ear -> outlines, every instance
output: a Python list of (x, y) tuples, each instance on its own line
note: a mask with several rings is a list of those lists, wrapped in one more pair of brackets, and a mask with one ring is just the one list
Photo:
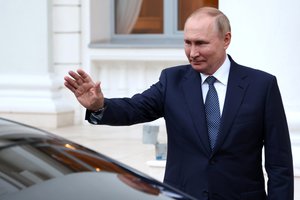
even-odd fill
[(229, 46), (231, 41), (231, 32), (227, 32), (225, 35), (224, 40), (224, 47), (225, 51)]

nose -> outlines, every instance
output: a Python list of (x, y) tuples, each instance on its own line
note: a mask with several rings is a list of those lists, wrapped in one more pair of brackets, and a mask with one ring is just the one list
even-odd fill
[(199, 56), (199, 52), (195, 45), (192, 45), (191, 48), (190, 53), (190, 57), (193, 59)]

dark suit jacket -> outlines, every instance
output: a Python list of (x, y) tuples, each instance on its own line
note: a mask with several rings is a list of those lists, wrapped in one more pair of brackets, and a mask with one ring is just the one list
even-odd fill
[[(166, 69), (162, 71), (159, 81), (147, 90), (130, 98), (123, 98), (105, 99), (106, 109), (102, 119), (98, 124), (121, 125), (129, 125), (154, 120), (161, 117), (165, 118), (168, 137), (168, 152), (164, 182), (182, 190), (200, 199), (221, 200), (293, 200), (293, 167), (289, 132), (279, 89), (275, 77), (267, 73), (239, 65), (230, 58), (231, 65), (219, 136), (213, 153), (209, 145), (205, 114), (201, 88), (201, 76), (189, 65), (179, 66)], [(268, 198), (266, 195), (263, 168), (263, 163), (268, 176)], [(88, 111), (85, 119), (89, 119), (90, 112)], [(262, 158), (263, 146), (264, 153)]]

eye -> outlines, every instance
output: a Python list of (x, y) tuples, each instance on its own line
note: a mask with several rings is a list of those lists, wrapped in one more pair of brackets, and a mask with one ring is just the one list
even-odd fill
[(197, 47), (198, 46), (208, 44), (209, 42), (201, 40), (197, 41), (196, 42)]
[(184, 40), (185, 47), (186, 46), (190, 46), (191, 44), (191, 42), (187, 40)]

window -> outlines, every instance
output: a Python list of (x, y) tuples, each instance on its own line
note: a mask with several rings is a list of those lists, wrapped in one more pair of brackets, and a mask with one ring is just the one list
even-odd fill
[(126, 1), (122, 0), (116, 0), (115, 7), (115, 33), (118, 34), (163, 34), (163, 0), (130, 0)]
[(183, 44), (182, 35), (184, 24), (187, 17), (196, 9), (203, 6), (207, 6), (218, 7), (218, 0), (108, 0), (104, 1), (94, 0), (90, 0), (91, 18), (90, 16), (91, 28), (91, 41), (88, 47), (95, 48), (120, 48), (143, 47), (152, 48), (163, 47), (181, 48)]
[(151, 34), (171, 36), (175, 36), (180, 33), (183, 29), (186, 18), (195, 10), (200, 7), (207, 6), (218, 7), (218, 0), (115, 0), (115, 24), (115, 28), (114, 33), (117, 35), (129, 35), (136, 34), (147, 35)]
[(201, 7), (208, 6), (218, 8), (218, 0), (178, 0), (178, 11), (177, 9), (178, 15), (178, 21), (177, 26), (178, 30), (183, 30), (184, 26), (184, 24), (188, 16), (196, 9)]

